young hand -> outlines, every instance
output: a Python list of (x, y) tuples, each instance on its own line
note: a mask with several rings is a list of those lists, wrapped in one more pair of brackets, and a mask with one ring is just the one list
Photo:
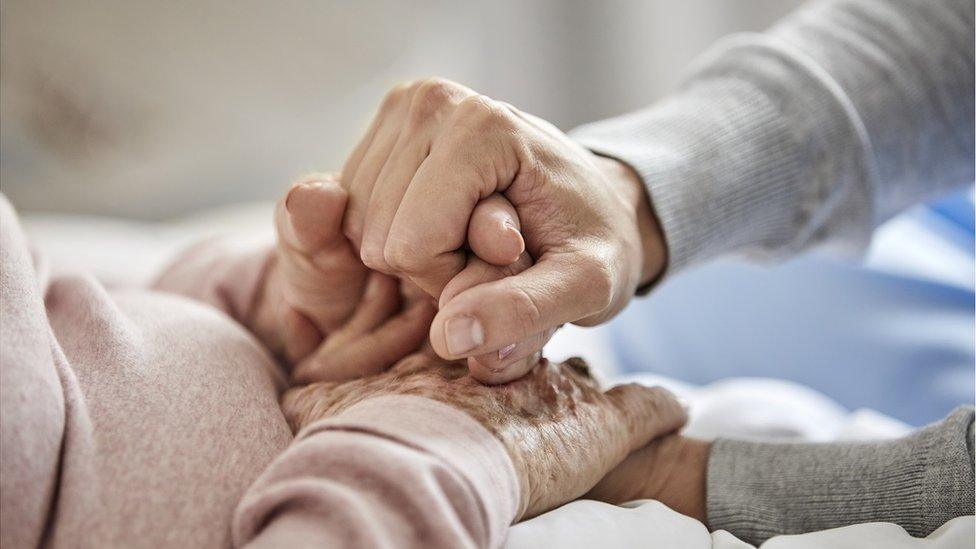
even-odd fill
[(586, 494), (587, 498), (618, 504), (641, 499), (654, 499), (660, 501), (672, 509), (707, 524), (706, 509), (706, 479), (710, 442), (672, 434), (653, 441), (649, 444), (633, 452)]
[[(585, 150), (549, 123), (447, 80), (429, 79), (398, 86), (387, 95), (367, 133), (345, 164), (343, 184), (350, 192), (350, 209), (343, 226), (368, 267), (410, 279), (440, 301), (441, 307), (429, 334), (432, 346), (444, 359), (497, 356), (490, 380), (473, 367), (472, 374), (484, 381), (502, 382), (524, 375), (534, 362), (520, 359), (539, 350), (557, 326), (568, 321), (590, 326), (608, 320), (626, 305), (639, 283), (652, 279), (664, 268), (665, 246), (639, 178), (628, 167)], [(504, 196), (514, 208), (533, 266), (515, 275), (483, 281), (464, 273), (470, 266), (465, 246), (479, 204), (490, 196)]]

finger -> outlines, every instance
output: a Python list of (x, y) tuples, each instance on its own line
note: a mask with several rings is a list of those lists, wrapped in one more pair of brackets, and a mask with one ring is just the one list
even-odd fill
[[(486, 384), (500, 384), (519, 378), (534, 367), (537, 360), (532, 357), (539, 352), (555, 330), (551, 329), (518, 342), (513, 342), (501, 348), (468, 359), (468, 366), (472, 377)], [(531, 258), (524, 252), (516, 263), (504, 267), (489, 264), (477, 257), (469, 257), (466, 268), (451, 280), (441, 293), (440, 302), (443, 306), (456, 295), (470, 288), (520, 273), (531, 265)]]
[(505, 383), (520, 378), (530, 371), (536, 365), (543, 346), (548, 342), (555, 330), (553, 329), (533, 336), (495, 351), (469, 358), (468, 365), (471, 376), (481, 382), (490, 385)]
[(401, 99), (400, 95), (411, 83), (401, 83), (386, 94), (379, 108), (372, 118), (366, 131), (349, 156), (343, 166), (342, 171), (347, 177), (343, 178), (343, 186), (347, 190), (366, 153), (373, 141), (386, 113)]
[(686, 412), (674, 395), (661, 387), (649, 387), (633, 383), (613, 387), (605, 393), (610, 402), (616, 409), (618, 416), (625, 428), (627, 437), (621, 450), (621, 458), (656, 438), (679, 429), (687, 420)]
[(374, 136), (357, 167), (354, 174), (344, 173), (344, 180), (348, 180), (350, 199), (343, 230), (358, 251), (361, 247), (366, 213), (377, 177), (387, 162), (401, 132), (414, 88), (411, 84), (393, 89), (385, 100), (377, 116), (379, 123)]
[(340, 231), (348, 197), (347, 193), (331, 175), (323, 174), (315, 174), (300, 180), (294, 184), (276, 210), (276, 223), (279, 237), (289, 246), (303, 253), (309, 254), (319, 250), (347, 242)]
[(395, 215), (404, 194), (417, 170), (425, 158), (429, 149), (430, 136), (425, 131), (418, 135), (404, 132), (391, 152), (390, 158), (380, 173), (373, 188), (362, 226), (362, 240), (360, 248), (361, 260), (370, 268), (393, 274), (394, 270), (387, 262), (384, 253), (386, 240)]
[(408, 279), (400, 278), (400, 292), (405, 302), (410, 303), (417, 299), (423, 298), (426, 299), (430, 299), (430, 296), (422, 289)]
[(467, 235), (468, 245), (474, 254), (483, 260), (494, 265), (502, 266), (514, 263), (525, 250), (525, 243), (520, 230), (520, 222), (515, 208), (502, 194), (494, 193), (476, 205), (469, 222)]
[(433, 322), (431, 333), (431, 344), (439, 355), (447, 359), (477, 355), (496, 350), (562, 324), (588, 316), (607, 307), (612, 290), (604, 278), (605, 274), (594, 260), (585, 260), (581, 254), (545, 255), (539, 262), (522, 273), (473, 287), (461, 292), (443, 306)]
[(307, 317), (298, 311), (287, 305), (283, 304), (285, 311), (282, 316), (283, 334), (283, 342), (285, 357), (289, 364), (296, 364), (312, 353), (321, 342), (323, 338), (321, 333)]
[(505, 190), (518, 172), (521, 161), (513, 138), (512, 113), (481, 96), (472, 96), (463, 100), (454, 111), (447, 131), (436, 140), (430, 153), (418, 169), (396, 212), (387, 237), (384, 257), (392, 268), (405, 275), (434, 296), (438, 296), (443, 288), (465, 265), (464, 253), (459, 252), (466, 242), (469, 221), (478, 202), (496, 192)]
[(361, 252), (364, 263), (371, 268), (387, 272), (393, 272), (384, 255), (384, 245), (395, 215), (403, 197), (420, 166), (430, 152), (433, 140), (441, 128), (443, 120), (465, 96), (475, 95), (472, 90), (446, 80), (434, 78), (422, 81), (413, 88), (402, 129), (387, 162), (377, 177), (368, 206), (363, 224), (363, 237), (361, 245)]
[(353, 379), (382, 372), (420, 346), (425, 340), (430, 322), (435, 311), (432, 303), (426, 299), (413, 304), (410, 308), (389, 320), (377, 330), (337, 349), (330, 349), (328, 345), (324, 345), (314, 354), (296, 368), (293, 378), (297, 383), (309, 383), (319, 381), (339, 381)]
[[(542, 358), (542, 351), (536, 351), (519, 360), (508, 368), (497, 372), (490, 371), (479, 366), (474, 357), (467, 359), (468, 370), (472, 378), (486, 385), (499, 385), (512, 382), (519, 379), (523, 378), (537, 366)], [(519, 374), (514, 375), (515, 371)]]
[(285, 302), (308, 317), (323, 335), (337, 328), (354, 310), (365, 282), (367, 272), (340, 229), (348, 194), (334, 180), (300, 180), (276, 206), (275, 221), (278, 238), (278, 261), (283, 282), (282, 289)]
[(492, 265), (478, 257), (467, 256), (467, 264), (463, 270), (450, 280), (441, 292), (439, 300), (439, 307), (443, 307), (457, 295), (473, 287), (505, 278), (522, 272), (531, 266), (532, 262), (528, 254), (523, 253), (517, 261), (509, 265), (504, 266)]
[(594, 377), (592, 371), (587, 363), (582, 357), (576, 356), (571, 356), (560, 364), (566, 368), (578, 379), (580, 383), (584, 384), (594, 389), (599, 389), (599, 383)]
[(364, 335), (374, 330), (390, 317), (400, 306), (398, 283), (395, 279), (381, 273), (373, 272), (370, 276), (360, 304), (352, 316), (342, 328), (342, 332), (352, 337)]

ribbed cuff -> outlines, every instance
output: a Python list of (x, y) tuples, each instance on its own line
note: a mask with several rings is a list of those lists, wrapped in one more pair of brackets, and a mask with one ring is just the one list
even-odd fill
[(968, 407), (959, 409), (946, 419), (901, 439), (875, 442), (797, 443), (769, 443), (719, 439), (713, 444), (708, 465), (707, 492), (707, 515), (710, 528), (727, 530), (748, 543), (759, 544), (774, 535), (810, 532), (865, 522), (883, 521), (898, 524), (913, 536), (925, 536), (952, 518), (974, 513), (972, 434), (973, 410)]
[(369, 399), (343, 410), (338, 416), (313, 423), (297, 435), (296, 439), (306, 438), (324, 430), (352, 430), (372, 433), (422, 450), (440, 458), (468, 480), (472, 489), (478, 494), (486, 527), (489, 533), (490, 547), (499, 547), (504, 541), (508, 528), (515, 520), (520, 512), (520, 489), (517, 475), (508, 452), (499, 440), (469, 415), (448, 405), (422, 397), (406, 395), (389, 395)]
[(864, 133), (843, 97), (831, 87), (829, 79), (781, 44), (773, 45), (767, 36), (729, 39), (698, 64), (702, 67), (681, 91), (646, 110), (578, 128), (570, 134), (586, 148), (629, 164), (643, 179), (663, 229), (669, 250), (668, 275), (721, 254), (742, 253), (770, 257), (784, 256), (831, 236), (840, 236), (847, 250), (859, 250), (868, 242), (872, 211), (870, 162)]

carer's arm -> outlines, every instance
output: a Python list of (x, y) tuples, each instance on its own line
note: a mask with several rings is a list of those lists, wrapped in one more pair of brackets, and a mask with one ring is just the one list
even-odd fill
[(967, 0), (835, 0), (813, 2), (764, 33), (732, 36), (718, 43), (698, 62), (692, 76), (677, 93), (646, 110), (578, 128), (571, 135), (591, 149), (630, 164), (643, 179), (666, 240), (669, 257), (668, 274), (732, 251), (783, 258), (821, 243), (856, 253), (864, 249), (874, 227), (907, 207), (974, 181), (974, 140), (973, 3)]
[(900, 438), (888, 440), (822, 442), (771, 442), (722, 439), (710, 442), (674, 435), (656, 441), (632, 454), (600, 482), (586, 497), (614, 503), (653, 498), (680, 512), (705, 522), (711, 530), (727, 530), (743, 540), (757, 545), (776, 535), (800, 534), (870, 522), (885, 522), (899, 525), (914, 537), (926, 536), (948, 521), (974, 512), (973, 431), (973, 407), (959, 407), (945, 419)]

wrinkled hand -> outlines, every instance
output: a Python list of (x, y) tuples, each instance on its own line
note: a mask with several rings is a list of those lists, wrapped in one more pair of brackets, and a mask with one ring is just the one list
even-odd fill
[[(664, 268), (664, 244), (638, 177), (619, 162), (595, 156), (548, 123), (447, 80), (430, 79), (395, 87), (386, 97), (365, 137), (352, 153), (343, 170), (343, 184), (351, 195), (343, 230), (357, 246), (364, 263), (371, 268), (408, 278), (440, 301), (440, 309), (431, 326), (430, 341), (437, 354), (448, 359), (471, 357), (471, 374), (480, 380), (495, 383), (518, 378), (536, 363), (529, 357), (541, 349), (556, 327), (567, 322), (591, 326), (611, 318), (625, 306), (639, 283), (651, 279)], [(486, 244), (473, 237), (484, 217), (509, 230)], [(515, 209), (495, 208), (483, 214), (485, 200), (510, 204)], [(496, 266), (509, 266), (511, 277), (491, 268)], [(466, 244), (481, 261), (472, 262)]]
[(418, 353), (403, 360), (386, 373), (343, 383), (318, 383), (289, 390), (283, 397), (282, 408), (293, 429), (297, 430), (319, 419), (337, 415), (357, 402), (384, 394), (410, 394), (443, 402), (469, 414), (501, 440), (511, 456), (520, 480), (522, 518), (533, 516), (583, 495), (633, 450), (642, 447), (654, 438), (679, 428), (686, 419), (683, 409), (670, 393), (663, 389), (629, 385), (615, 387), (604, 393), (590, 377), (582, 359), (572, 359), (559, 365), (542, 360), (523, 379), (501, 386), (486, 386), (469, 376), (463, 362), (449, 362)]
[(269, 347), (293, 367), (291, 374), (295, 382), (350, 379), (383, 371), (424, 344), (435, 307), (431, 299), (419, 291), (402, 290), (397, 280), (379, 273), (372, 273), (365, 267), (340, 229), (347, 202), (347, 193), (331, 175), (317, 174), (299, 180), (275, 206), (277, 246), (257, 308), (256, 331)]

